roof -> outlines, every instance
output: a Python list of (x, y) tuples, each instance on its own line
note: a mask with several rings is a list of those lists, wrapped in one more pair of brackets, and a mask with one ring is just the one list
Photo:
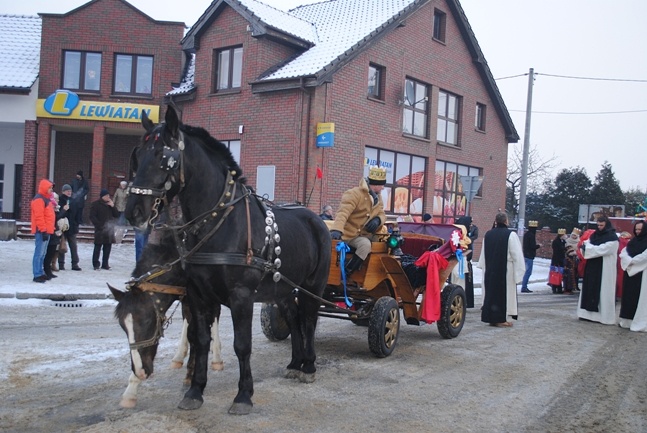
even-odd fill
[[(280, 11), (256, 0), (215, 0), (182, 40), (183, 50), (193, 53), (198, 49), (201, 36), (226, 6), (230, 6), (248, 21), (254, 37), (268, 37), (298, 48), (300, 53), (259, 77), (255, 83), (259, 84), (307, 78), (307, 85), (320, 85), (342, 66), (353, 58), (373, 40), (405, 21), (407, 17), (426, 4), (430, 0), (329, 0), (298, 7), (287, 12)], [(496, 111), (503, 124), (508, 142), (518, 142), (519, 136), (459, 0), (446, 0), (457, 23), (475, 65), (494, 103)], [(185, 76), (183, 80), (182, 93), (189, 93), (195, 85)]]
[(21, 93), (29, 93), (39, 74), (41, 35), (41, 18), (37, 16), (15, 15), (0, 15), (0, 91), (13, 91)]

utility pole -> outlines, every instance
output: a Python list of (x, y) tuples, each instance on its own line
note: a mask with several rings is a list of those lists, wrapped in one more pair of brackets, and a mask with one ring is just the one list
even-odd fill
[(525, 219), (526, 196), (527, 188), (528, 162), (529, 157), (530, 137), (531, 114), (532, 104), (532, 98), (534, 78), (534, 69), (530, 67), (529, 71), (528, 88), (524, 138), (522, 166), (522, 175), (520, 185), (519, 216), (518, 221), (518, 227), (517, 232), (520, 237), (524, 235)]

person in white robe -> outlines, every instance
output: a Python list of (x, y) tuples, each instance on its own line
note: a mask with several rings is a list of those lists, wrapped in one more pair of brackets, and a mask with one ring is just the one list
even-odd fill
[(616, 325), (616, 313), (615, 302), (618, 252), (619, 242), (615, 230), (607, 216), (600, 216), (597, 221), (597, 228), (590, 238), (584, 241), (581, 247), (583, 256), (586, 261), (582, 288), (579, 299), (577, 311), (578, 318), (608, 325)]
[(477, 266), (482, 269), (483, 305), (481, 313), (481, 320), (494, 326), (501, 327), (511, 327), (512, 323), (507, 318), (518, 319), (517, 293), (517, 284), (521, 282), (526, 271), (521, 243), (517, 234), (508, 228), (508, 219), (506, 213), (498, 213), (495, 220), (495, 227), (487, 232), (483, 241), (482, 252)]
[(619, 255), (621, 266), (625, 273), (623, 280), (623, 287), (620, 314), (619, 315), (619, 326), (637, 332), (647, 332), (647, 271), (647, 229), (644, 221), (639, 221), (634, 224), (634, 236), (629, 242)]

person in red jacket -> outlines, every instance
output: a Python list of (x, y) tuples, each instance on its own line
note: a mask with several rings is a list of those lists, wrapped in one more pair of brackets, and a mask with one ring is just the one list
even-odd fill
[(54, 204), (50, 200), (53, 188), (53, 183), (46, 179), (42, 179), (39, 183), (38, 192), (31, 201), (31, 233), (34, 234), (35, 242), (35, 247), (32, 264), (33, 270), (33, 282), (44, 283), (47, 279), (44, 269), (44, 258), (46, 253), (50, 235), (54, 234), (55, 218)]

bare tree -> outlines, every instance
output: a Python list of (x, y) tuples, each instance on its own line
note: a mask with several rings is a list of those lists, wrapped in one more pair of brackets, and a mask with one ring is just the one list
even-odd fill
[[(527, 193), (534, 192), (539, 192), (543, 189), (546, 182), (551, 180), (551, 176), (556, 166), (557, 157), (553, 155), (550, 159), (545, 160), (540, 157), (536, 145), (532, 145), (529, 150), (528, 159), (527, 184)], [(522, 175), (523, 155), (522, 148), (514, 146), (512, 154), (508, 157), (508, 169), (506, 178), (507, 194), (506, 206), (510, 215), (512, 215), (515, 222), (518, 218), (520, 186)]]

